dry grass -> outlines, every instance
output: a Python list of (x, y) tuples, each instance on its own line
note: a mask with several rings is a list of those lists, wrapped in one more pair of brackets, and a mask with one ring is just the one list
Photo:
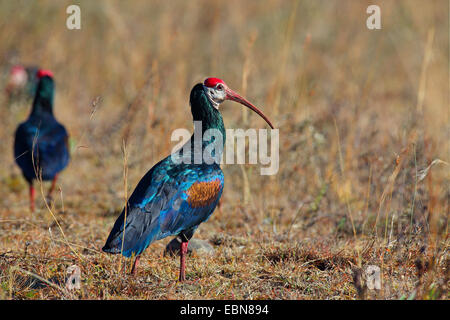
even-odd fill
[[(8, 69), (14, 61), (53, 69), (57, 85), (55, 113), (71, 134), (72, 161), (59, 180), (58, 193), (48, 210), (40, 198), (35, 215), (29, 213), (27, 188), (13, 159), (12, 146), (15, 127), (29, 112), (30, 102), (18, 101), (8, 104), (3, 94), (0, 98), (0, 299), (233, 299), (354, 299), (359, 297), (385, 299), (448, 299), (449, 267), (448, 240), (450, 185), (448, 1), (379, 1), (382, 12), (382, 30), (372, 31), (365, 28), (367, 1), (155, 1), (150, 4), (142, 1), (79, 1), (82, 12), (82, 30), (70, 31), (65, 28), (66, 8), (72, 1), (4, 1), (0, 1), (0, 72), (0, 88), (4, 88)], [(262, 108), (280, 130), (280, 169), (276, 177), (259, 176), (259, 167), (224, 165), (225, 185), (221, 208), (195, 233), (197, 238), (210, 240), (216, 250), (214, 257), (193, 255), (187, 259), (186, 284), (177, 283), (179, 258), (162, 255), (169, 238), (155, 243), (146, 251), (136, 279), (120, 273), (120, 260), (130, 269), (130, 261), (99, 252), (125, 200), (146, 171), (173, 148), (169, 137), (174, 128), (192, 128), (188, 99), (190, 88), (207, 76), (219, 76)], [(358, 293), (352, 278), (369, 263), (381, 267), (383, 290)], [(222, 108), (226, 127), (265, 127), (261, 119), (243, 112), (230, 102)], [(82, 289), (68, 293), (63, 289), (66, 269), (74, 263), (82, 270)], [(129, 170), (124, 184), (124, 163)], [(126, 140), (127, 163), (122, 151)]]

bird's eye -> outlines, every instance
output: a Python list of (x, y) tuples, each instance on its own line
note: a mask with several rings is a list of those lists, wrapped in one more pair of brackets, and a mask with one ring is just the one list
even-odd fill
[(217, 87), (218, 90), (222, 91), (224, 88), (222, 84), (218, 84)]

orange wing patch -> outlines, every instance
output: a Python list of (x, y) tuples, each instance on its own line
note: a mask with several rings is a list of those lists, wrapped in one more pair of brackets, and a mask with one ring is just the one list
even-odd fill
[(219, 194), (221, 187), (221, 181), (218, 179), (207, 182), (197, 182), (193, 184), (186, 192), (188, 196), (187, 201), (189, 205), (193, 208), (203, 207), (212, 204), (217, 198)]

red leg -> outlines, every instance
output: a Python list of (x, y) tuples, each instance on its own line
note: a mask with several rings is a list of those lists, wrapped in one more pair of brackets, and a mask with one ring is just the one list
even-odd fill
[(29, 189), (30, 197), (30, 208), (31, 212), (34, 212), (35, 206), (34, 207), (35, 194), (35, 190), (32, 183), (31, 181)]
[(58, 178), (58, 174), (56, 174), (53, 179), (52, 182), (52, 184), (47, 197), (51, 199), (51, 195), (53, 192), (55, 188), (57, 179)]
[(131, 275), (135, 276), (137, 272), (137, 268), (139, 264), (140, 256), (141, 255), (137, 255), (134, 262), (131, 272)]
[(186, 257), (188, 246), (188, 241), (184, 242), (184, 240), (181, 244), (180, 251), (180, 270), (179, 281), (185, 281), (185, 265)]

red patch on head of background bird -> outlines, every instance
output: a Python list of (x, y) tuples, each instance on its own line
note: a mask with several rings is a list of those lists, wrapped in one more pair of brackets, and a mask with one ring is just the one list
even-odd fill
[(45, 76), (49, 76), (49, 77), (53, 78), (53, 73), (49, 70), (42, 70), (42, 69), (38, 71), (37, 76), (39, 79)]
[(204, 81), (204, 85), (211, 88), (215, 87), (218, 83), (225, 84), (224, 81), (218, 78), (208, 78)]
[(24, 67), (19, 65), (16, 65), (12, 67), (10, 72), (11, 74), (15, 74), (19, 72), (24, 72), (25, 70), (25, 68)]

